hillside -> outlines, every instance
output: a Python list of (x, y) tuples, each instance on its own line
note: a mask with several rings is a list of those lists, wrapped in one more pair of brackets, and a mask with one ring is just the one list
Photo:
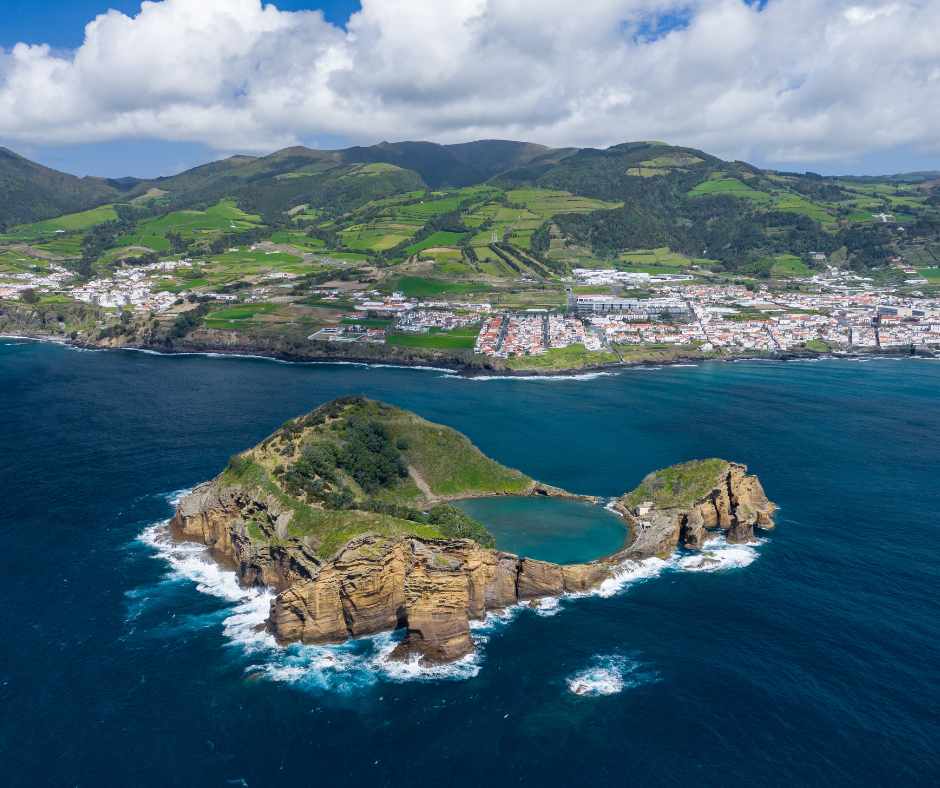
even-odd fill
[[(321, 556), (327, 556), (356, 533), (379, 531), (396, 537), (410, 531), (426, 536), (445, 536), (437, 527), (426, 525), (417, 508), (445, 499), (503, 493), (527, 494), (535, 483), (520, 472), (505, 467), (483, 455), (465, 436), (449, 427), (433, 424), (408, 411), (359, 397), (344, 397), (326, 404), (288, 423), (255, 447), (233, 458), (220, 481), (278, 498), (284, 510), (294, 513), (287, 530), (290, 535), (309, 539)], [(275, 536), (275, 526), (260, 519), (247, 529), (252, 538), (264, 541)], [(484, 531), (484, 541), (493, 540)]]
[[(753, 290), (796, 288), (827, 266), (889, 286), (929, 295), (940, 282), (940, 186), (930, 181), (862, 181), (762, 170), (743, 162), (726, 162), (703, 151), (644, 140), (603, 149), (553, 149), (531, 143), (487, 139), (455, 146), (413, 141), (323, 152), (295, 146), (264, 157), (236, 156), (169, 177), (146, 181), (71, 178), (7, 154), (0, 163), (6, 175), (6, 216), (56, 217), (20, 225), (0, 237), (0, 284), (14, 297), (19, 283), (33, 276), (47, 284), (59, 265), (72, 272), (70, 288), (97, 278), (107, 283), (128, 268), (193, 260), (194, 269), (151, 278), (147, 308), (167, 319), (95, 328), (93, 341), (117, 338), (164, 346), (190, 336), (190, 349), (254, 348), (289, 356), (389, 358), (419, 363), (465, 364), (472, 359), (478, 322), (457, 333), (405, 332), (387, 314), (356, 323), (365, 291), (458, 303), (485, 302), (500, 310), (561, 312), (569, 307), (564, 285), (576, 269), (615, 269), (622, 273), (692, 277), (699, 285), (724, 279)], [(388, 330), (381, 351), (367, 342), (339, 347), (317, 331), (338, 324)], [(169, 293), (193, 299), (237, 299), (245, 308), (216, 310), (219, 304), (183, 319)], [(551, 369), (616, 360), (615, 350), (571, 359), (569, 350), (538, 362)], [(69, 301), (69, 292), (44, 284), (40, 297)], [(322, 293), (330, 282), (344, 292)], [(92, 328), (70, 325), (66, 334)], [(201, 327), (223, 333), (193, 334)], [(269, 303), (249, 309), (259, 298)]]
[(0, 147), (0, 233), (15, 225), (53, 219), (63, 215), (86, 210), (124, 197), (126, 189), (119, 182), (90, 177), (80, 178), (53, 170), (30, 161), (5, 148)]

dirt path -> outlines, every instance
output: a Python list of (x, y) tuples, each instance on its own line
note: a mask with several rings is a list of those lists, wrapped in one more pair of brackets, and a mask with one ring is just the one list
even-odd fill
[(409, 473), (418, 487), (422, 492), (429, 503), (437, 499), (437, 496), (432, 491), (427, 483), (418, 471), (414, 467), (409, 465)]

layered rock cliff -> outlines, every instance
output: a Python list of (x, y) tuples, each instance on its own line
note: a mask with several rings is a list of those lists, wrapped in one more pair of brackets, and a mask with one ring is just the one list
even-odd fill
[(629, 547), (617, 555), (626, 558), (643, 558), (668, 555), (682, 542), (685, 549), (700, 550), (711, 530), (724, 531), (728, 544), (738, 544), (754, 540), (754, 526), (769, 529), (775, 527), (771, 518), (776, 506), (768, 500), (757, 477), (747, 475), (747, 467), (737, 463), (727, 463), (721, 460), (706, 460), (687, 463), (649, 475), (636, 490), (616, 500), (612, 507), (631, 522), (634, 538)]
[[(332, 560), (322, 561), (303, 538), (287, 536), (285, 515), (276, 499), (251, 492), (240, 485), (229, 486), (218, 480), (201, 485), (182, 500), (170, 525), (174, 538), (205, 543), (216, 558), (235, 569), (241, 584), (269, 586), (278, 594), (272, 603), (269, 628), (280, 643), (335, 644), (354, 638), (405, 627), (405, 637), (389, 658), (402, 660), (417, 657), (423, 665), (444, 664), (474, 651), (469, 622), (523, 601), (587, 590), (613, 575), (614, 566), (604, 563), (573, 566), (560, 566), (481, 547), (471, 540), (364, 534), (353, 538)], [(270, 532), (283, 534), (263, 544), (249, 537), (247, 521), (265, 523)]]
[[(279, 643), (336, 644), (385, 631), (405, 629), (405, 636), (388, 658), (395, 660), (418, 659), (423, 666), (448, 663), (475, 651), (469, 622), (483, 619), (488, 612), (540, 598), (587, 591), (613, 576), (626, 561), (668, 555), (681, 541), (688, 549), (700, 549), (710, 532), (724, 531), (730, 544), (752, 540), (754, 527), (771, 528), (774, 506), (745, 466), (714, 459), (681, 464), (648, 475), (637, 489), (613, 502), (629, 529), (628, 547), (590, 564), (562, 566), (487, 548), (470, 539), (444, 538), (415, 508), (443, 498), (507, 495), (549, 496), (598, 501), (536, 482), (483, 456), (463, 435), (386, 405), (357, 398), (342, 398), (288, 424), (257, 447), (232, 459), (225, 472), (182, 499), (169, 525), (174, 538), (204, 543), (215, 558), (234, 569), (242, 585), (270, 587), (275, 593), (267, 626)], [(368, 466), (349, 457), (370, 457), (390, 468), (384, 488), (368, 476)], [(387, 498), (366, 497), (364, 489), (370, 483)], [(291, 471), (290, 457), (299, 458)]]

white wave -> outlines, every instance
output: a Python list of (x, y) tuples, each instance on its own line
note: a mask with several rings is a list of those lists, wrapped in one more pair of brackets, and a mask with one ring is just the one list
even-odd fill
[[(313, 646), (296, 643), (282, 648), (264, 627), (274, 595), (270, 589), (245, 589), (238, 585), (235, 572), (224, 569), (210, 557), (204, 544), (173, 541), (166, 520), (145, 529), (138, 539), (156, 550), (157, 556), (171, 566), (171, 577), (195, 582), (197, 590), (232, 604), (223, 614), (222, 628), (230, 646), (259, 661), (244, 670), (248, 677), (289, 683), (302, 688), (347, 692), (382, 681), (391, 682), (465, 680), (480, 674), (483, 648), (492, 635), (509, 624), (527, 608), (539, 616), (553, 616), (565, 609), (561, 600), (593, 595), (605, 598), (621, 593), (635, 583), (645, 581), (667, 571), (717, 571), (747, 566), (758, 557), (756, 547), (768, 541), (764, 539), (745, 545), (728, 545), (723, 534), (708, 540), (702, 553), (623, 562), (612, 576), (592, 591), (539, 600), (538, 606), (524, 602), (500, 611), (488, 612), (484, 620), (469, 622), (477, 652), (445, 666), (421, 667), (416, 657), (406, 662), (386, 661), (404, 634), (387, 632), (338, 645)], [(636, 664), (620, 657), (598, 657), (596, 665), (567, 679), (572, 692), (597, 695), (617, 693), (630, 684), (626, 677), (635, 670)], [(187, 489), (166, 494), (167, 501), (175, 502), (191, 491)]]
[(685, 556), (678, 559), (678, 568), (683, 571), (698, 572), (713, 572), (746, 567), (758, 558), (759, 554), (756, 548), (770, 540), (764, 539), (758, 539), (754, 542), (729, 546), (724, 535), (719, 535), (705, 541), (702, 551), (691, 555)]
[[(245, 589), (238, 585), (235, 572), (224, 569), (210, 557), (203, 544), (173, 541), (165, 521), (149, 527), (139, 536), (140, 541), (156, 549), (158, 557), (168, 562), (176, 577), (194, 582), (198, 591), (236, 604), (223, 619), (223, 631), (231, 646), (239, 648), (245, 655), (260, 656), (263, 661), (246, 669), (247, 675), (259, 674), (271, 680), (288, 682), (311, 688), (349, 690), (383, 680), (398, 682), (417, 680), (422, 681), (461, 680), (471, 678), (480, 672), (480, 652), (476, 652), (448, 665), (433, 667), (420, 667), (416, 658), (407, 662), (388, 662), (387, 658), (404, 633), (384, 633), (335, 646), (308, 646), (296, 644), (286, 648), (278, 646), (273, 636), (263, 628), (274, 594), (270, 589)], [(492, 615), (471, 634), (478, 649), (489, 639), (482, 631), (510, 618), (504, 615)]]
[(213, 351), (191, 351), (165, 352), (132, 346), (123, 346), (112, 349), (131, 351), (168, 358), (176, 356), (198, 356), (210, 358), (231, 359), (245, 359), (283, 364), (310, 365), (344, 365), (368, 368), (412, 369), (434, 371), (438, 372), (453, 373), (453, 369), (428, 366), (384, 364), (350, 361), (317, 360), (295, 361), (275, 358), (265, 355), (246, 353), (228, 353)]
[(181, 500), (192, 492), (194, 488), (185, 488), (183, 489), (177, 490), (162, 496), (170, 505), (177, 506)]
[(607, 503), (604, 507), (607, 510), (623, 518), (624, 517), (623, 513), (614, 508), (616, 503), (616, 499), (613, 499)]
[(514, 620), (515, 618), (524, 608), (524, 604), (516, 604), (502, 610), (488, 611), (483, 621), (471, 620), (469, 624), (472, 633), (477, 632), (474, 636), (475, 640), (478, 636), (486, 637), (478, 634), (484, 632), (493, 632), (503, 628)]
[(570, 692), (584, 696), (596, 696), (617, 694), (626, 689), (656, 679), (655, 674), (639, 674), (640, 664), (620, 655), (599, 656), (595, 657), (591, 666), (574, 674), (566, 680)]
[(603, 581), (599, 587), (586, 593), (604, 598), (608, 598), (622, 592), (635, 583), (655, 577), (662, 573), (673, 562), (672, 558), (665, 560), (653, 557), (639, 561), (629, 560), (616, 567), (614, 571), (614, 576)]
[(568, 381), (586, 381), (607, 376), (618, 376), (620, 372), (606, 372), (583, 373), (570, 375), (566, 374), (552, 375), (498, 376), (494, 375), (467, 376), (451, 374), (446, 377), (471, 381), (491, 381), (495, 380), (510, 381), (543, 382)]
[(543, 617), (548, 617), (553, 616), (565, 609), (560, 605), (560, 598), (554, 597), (546, 597), (534, 601), (536, 604), (529, 602), (520, 603), (520, 607), (530, 609), (536, 614)]
[(196, 583), (197, 591), (231, 601), (242, 601), (258, 593), (241, 587), (237, 583), (235, 572), (225, 570), (209, 556), (208, 551), (204, 545), (187, 542), (177, 542), (171, 538), (167, 525), (169, 521), (165, 521), (149, 527), (138, 538), (143, 542), (155, 548), (159, 557), (167, 561), (177, 575)]

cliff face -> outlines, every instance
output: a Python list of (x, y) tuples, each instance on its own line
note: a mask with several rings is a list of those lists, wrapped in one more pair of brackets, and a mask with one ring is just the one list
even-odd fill
[(225, 487), (217, 481), (201, 485), (181, 501), (170, 526), (175, 538), (205, 543), (215, 557), (234, 568), (242, 584), (271, 586), (278, 594), (272, 603), (269, 628), (280, 643), (336, 644), (354, 638), (404, 628), (406, 635), (389, 658), (397, 661), (417, 657), (422, 665), (445, 664), (475, 651), (468, 622), (483, 619), (488, 611), (503, 609), (518, 602), (590, 589), (612, 575), (614, 567), (603, 563), (564, 567), (483, 548), (471, 540), (406, 537), (398, 539), (373, 533), (356, 537), (333, 559), (322, 563), (300, 539), (282, 538), (260, 547), (248, 536), (246, 518), (271, 522), (286, 535), (286, 527), (277, 527), (283, 516), (273, 499), (262, 499), (239, 487)]
[(628, 549), (619, 553), (617, 557), (639, 559), (671, 553), (681, 541), (687, 549), (700, 550), (708, 536), (708, 529), (724, 530), (728, 544), (738, 544), (754, 540), (754, 525), (770, 530), (774, 526), (771, 518), (776, 506), (768, 500), (757, 477), (746, 475), (747, 467), (737, 463), (727, 463), (716, 479), (714, 487), (687, 505), (655, 507), (642, 516), (634, 512), (626, 495), (616, 500), (614, 508), (632, 522), (635, 539)]
[[(276, 593), (267, 625), (279, 643), (334, 644), (385, 631), (405, 628), (405, 637), (388, 658), (396, 661), (417, 658), (423, 666), (448, 663), (475, 651), (469, 622), (483, 619), (488, 612), (535, 599), (588, 590), (609, 578), (624, 561), (668, 554), (682, 541), (689, 549), (701, 549), (710, 528), (724, 530), (730, 544), (753, 540), (753, 526), (772, 527), (773, 504), (768, 501), (756, 477), (746, 475), (746, 466), (715, 460), (684, 466), (700, 470), (697, 490), (712, 487), (686, 505), (662, 506), (638, 516), (631, 502), (637, 491), (617, 500), (614, 507), (631, 523), (634, 539), (630, 546), (605, 560), (583, 565), (563, 566), (484, 548), (470, 540), (364, 533), (351, 538), (331, 558), (324, 558), (312, 537), (290, 535), (293, 512), (273, 495), (218, 479), (199, 486), (181, 501), (169, 527), (176, 538), (204, 543), (218, 560), (234, 568), (242, 585), (271, 587)], [(559, 495), (565, 491), (536, 484), (535, 494)]]

